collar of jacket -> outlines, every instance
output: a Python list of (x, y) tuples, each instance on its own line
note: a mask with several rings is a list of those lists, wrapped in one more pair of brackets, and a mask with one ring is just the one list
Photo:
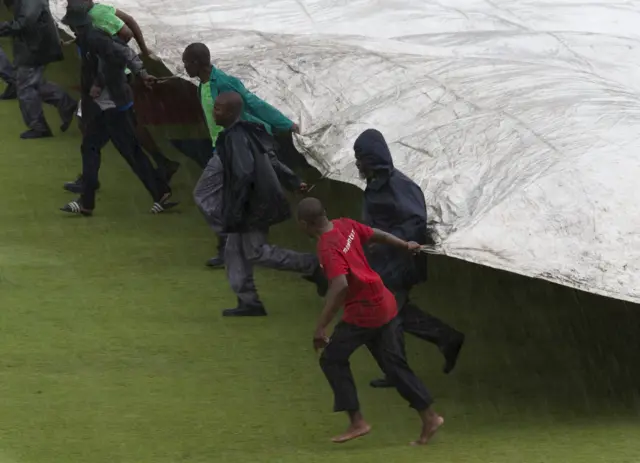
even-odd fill
[(367, 185), (366, 189), (375, 190), (379, 190), (385, 186), (389, 182), (390, 178), (393, 174), (393, 170), (389, 171), (377, 171), (375, 175), (372, 179), (367, 181)]

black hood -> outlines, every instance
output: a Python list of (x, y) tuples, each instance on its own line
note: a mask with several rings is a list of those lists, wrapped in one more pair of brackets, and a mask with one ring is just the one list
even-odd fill
[(367, 169), (374, 171), (384, 171), (391, 172), (394, 168), (392, 158), (387, 144), (382, 134), (378, 131), (374, 129), (368, 129), (358, 136), (354, 144), (354, 150), (356, 159), (360, 161)]

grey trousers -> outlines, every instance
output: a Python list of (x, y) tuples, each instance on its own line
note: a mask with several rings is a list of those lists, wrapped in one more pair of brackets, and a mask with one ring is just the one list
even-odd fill
[(252, 231), (245, 233), (233, 233), (228, 235), (225, 250), (225, 261), (228, 280), (238, 299), (239, 307), (262, 307), (256, 288), (253, 275), (253, 266), (257, 265), (272, 269), (296, 272), (306, 275), (312, 275), (317, 268), (318, 262), (316, 255), (305, 253), (301, 253), (267, 244), (268, 232), (258, 231)]
[(196, 204), (210, 226), (216, 234), (218, 242), (218, 253), (219, 257), (224, 258), (224, 251), (226, 244), (226, 235), (222, 233), (223, 225), (222, 209), (223, 201), (223, 181), (224, 169), (220, 158), (214, 153), (205, 167), (203, 172), (194, 189), (193, 196)]
[(40, 132), (48, 132), (50, 129), (45, 119), (43, 111), (42, 102), (56, 107), (63, 121), (69, 117), (73, 117), (73, 113), (69, 116), (70, 111), (75, 111), (76, 102), (62, 88), (55, 84), (48, 82), (44, 79), (45, 66), (30, 67), (18, 66), (16, 74), (17, 92), (20, 108), (25, 124), (32, 130)]
[(219, 235), (223, 229), (222, 218), (223, 190), (223, 181), (224, 169), (220, 157), (214, 154), (207, 164), (193, 191), (194, 201), (212, 229)]
[(7, 55), (6, 55), (4, 51), (0, 46), (0, 78), (5, 81), (7, 85), (16, 84), (16, 74), (13, 66)]

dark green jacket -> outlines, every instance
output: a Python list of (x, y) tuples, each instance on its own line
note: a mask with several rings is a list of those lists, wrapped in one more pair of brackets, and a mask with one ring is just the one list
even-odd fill
[[(238, 78), (228, 75), (214, 66), (212, 70), (209, 83), (213, 100), (221, 93), (228, 92), (235, 92), (241, 95), (244, 103), (244, 109), (241, 120), (260, 124), (264, 126), (268, 133), (290, 131), (293, 125), (293, 122), (272, 106), (261, 99), (245, 88), (243, 84)], [(198, 90), (199, 99), (201, 97), (201, 85)]]

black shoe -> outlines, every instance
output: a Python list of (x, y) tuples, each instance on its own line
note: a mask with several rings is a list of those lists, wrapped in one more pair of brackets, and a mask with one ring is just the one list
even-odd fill
[(228, 317), (249, 317), (266, 316), (267, 314), (266, 310), (262, 307), (239, 307), (231, 309), (227, 309), (223, 311), (223, 316)]
[(53, 135), (50, 131), (46, 131), (42, 132), (42, 131), (29, 130), (25, 132), (23, 132), (20, 136), (20, 138), (26, 140), (33, 139), (48, 138), (53, 136)]
[(61, 211), (73, 214), (85, 216), (92, 216), (93, 210), (83, 209), (82, 203), (80, 199), (72, 201), (67, 204), (60, 209)]
[(318, 265), (314, 271), (314, 273), (310, 275), (303, 275), (302, 279), (304, 279), (317, 285), (317, 292), (320, 297), (324, 297), (328, 290), (328, 282), (321, 267)]
[[(82, 175), (79, 175), (75, 181), (69, 182), (65, 182), (63, 186), (65, 190), (75, 194), (81, 194), (83, 190), (83, 186)], [(98, 182), (96, 187), (96, 191), (100, 189), (100, 183)]]
[(2, 95), (0, 95), (0, 100), (13, 100), (17, 98), (17, 89), (15, 84), (8, 84), (4, 91)]
[(220, 256), (215, 256), (207, 261), (206, 266), (212, 268), (224, 268), (225, 263), (223, 258)]
[(60, 127), (61, 132), (66, 132), (72, 124), (74, 117), (77, 112), (78, 107), (78, 103), (75, 103), (72, 107), (61, 116), (62, 120), (62, 123)]
[(445, 364), (443, 368), (443, 372), (448, 375), (455, 368), (460, 352), (465, 340), (464, 334), (460, 333), (451, 341), (450, 341), (440, 349), (445, 358)]
[(168, 200), (171, 198), (171, 193), (167, 193), (161, 199), (154, 203), (150, 210), (150, 212), (154, 214), (158, 214), (162, 213), (179, 205), (179, 202), (172, 202)]

